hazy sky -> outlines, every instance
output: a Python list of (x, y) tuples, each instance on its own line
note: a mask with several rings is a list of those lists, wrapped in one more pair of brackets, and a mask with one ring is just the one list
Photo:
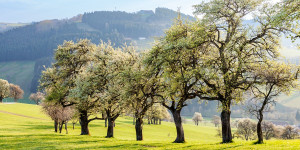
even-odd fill
[(187, 14), (192, 15), (193, 9), (192, 5), (199, 4), (202, 0), (0, 0), (0, 22), (14, 23), (19, 22), (34, 22), (43, 20), (48, 19), (59, 19), (70, 18), (79, 14), (86, 12), (98, 11), (107, 10), (111, 11), (114, 10), (118, 10), (130, 12), (135, 12), (141, 10), (153, 10), (157, 7), (164, 7), (169, 8), (175, 10), (180, 7), (181, 12)]
[[(0, 0), (0, 22), (11, 23), (15, 23), (20, 22), (24, 23), (35, 22), (48, 19), (61, 19), (70, 18), (77, 15), (85, 12), (100, 11), (106, 10), (109, 11), (117, 10), (129, 12), (135, 12), (141, 10), (153, 10), (158, 7), (164, 7), (176, 10), (180, 7), (181, 12), (186, 14), (193, 15), (193, 5), (201, 3), (204, 0)], [(284, 56), (289, 57), (296, 56), (300, 56), (300, 52), (295, 46), (296, 43), (299, 44), (299, 40), (298, 42), (292, 44), (288, 42), (284, 42), (289, 44), (282, 45), (281, 52)], [(269, 0), (269, 2), (274, 3), (281, 0)]]

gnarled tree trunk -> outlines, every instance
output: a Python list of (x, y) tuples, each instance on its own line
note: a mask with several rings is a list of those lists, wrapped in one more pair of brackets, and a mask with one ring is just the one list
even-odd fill
[(142, 141), (143, 140), (143, 136), (142, 129), (143, 119), (138, 117), (136, 117), (136, 122), (135, 126), (136, 134), (136, 140), (138, 141)]
[(171, 111), (173, 116), (176, 128), (177, 134), (177, 136), (174, 142), (175, 143), (183, 143), (185, 142), (184, 133), (183, 127), (182, 124), (182, 119), (180, 113), (180, 111), (176, 110), (172, 111)]
[(259, 112), (259, 117), (257, 125), (257, 133), (258, 139), (257, 143), (259, 144), (263, 143), (263, 138), (262, 127), (261, 126), (263, 118), (263, 114), (261, 110)]
[(110, 110), (106, 110), (106, 113), (108, 121), (108, 125), (107, 134), (106, 138), (109, 138), (114, 137), (114, 130), (115, 124), (115, 120), (118, 118), (119, 114), (117, 114), (113, 115)]
[(114, 120), (112, 118), (108, 117), (108, 121), (107, 136), (105, 137), (110, 138), (114, 136)]
[(222, 142), (224, 143), (228, 143), (232, 142), (232, 136), (230, 124), (230, 115), (231, 113), (230, 108), (223, 108), (222, 112), (221, 113), (222, 130)]
[(87, 111), (80, 111), (80, 116), (79, 120), (80, 118), (81, 131), (81, 135), (89, 135), (90, 133), (89, 134), (88, 124), (89, 124)]

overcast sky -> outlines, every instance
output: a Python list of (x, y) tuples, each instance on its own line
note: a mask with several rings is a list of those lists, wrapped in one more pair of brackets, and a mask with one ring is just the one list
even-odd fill
[(193, 11), (192, 5), (199, 4), (202, 0), (0, 0), (0, 22), (12, 23), (21, 22), (25, 23), (30, 22), (35, 22), (48, 19), (59, 19), (70, 18), (77, 15), (86, 12), (109, 10), (108, 11), (118, 10), (130, 12), (135, 12), (141, 10), (153, 10), (158, 7), (164, 7), (169, 8), (175, 10), (180, 7), (181, 12), (187, 14), (192, 15)]

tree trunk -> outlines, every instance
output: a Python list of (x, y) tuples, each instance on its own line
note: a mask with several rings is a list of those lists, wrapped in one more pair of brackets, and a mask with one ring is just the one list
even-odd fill
[(153, 123), (153, 119), (151, 117), (150, 122), (152, 125)]
[(175, 111), (171, 111), (173, 116), (176, 128), (177, 134), (177, 136), (174, 142), (175, 143), (183, 143), (185, 142), (184, 133), (183, 127), (182, 125), (182, 121), (180, 113), (180, 111), (174, 110)]
[(221, 113), (222, 130), (222, 142), (224, 143), (228, 143), (232, 142), (232, 136), (230, 124), (230, 115), (231, 113), (230, 108), (224, 108)]
[(61, 123), (58, 124), (59, 132), (60, 134), (61, 132)]
[(108, 123), (107, 134), (106, 138), (110, 138), (114, 136), (114, 121), (109, 115), (108, 117)]
[(67, 123), (66, 121), (65, 126), (66, 134), (68, 134)]
[(259, 117), (257, 125), (257, 133), (258, 139), (257, 144), (262, 144), (263, 142), (263, 136), (261, 124), (263, 120), (263, 115), (262, 111), (259, 111)]
[(91, 134), (89, 132), (88, 125), (89, 123), (88, 118), (87, 111), (82, 111), (80, 112), (80, 116), (79, 120), (80, 118), (81, 131), (81, 135), (87, 135)]
[(150, 118), (148, 116), (148, 124), (150, 124)]
[(74, 129), (75, 123), (73, 123), (73, 131)]
[(55, 133), (56, 132), (58, 131), (58, 123), (56, 119), (54, 122)]
[(107, 127), (107, 120), (108, 120), (106, 116), (105, 121), (105, 127)]
[(161, 126), (161, 119), (159, 119), (159, 123)]
[(4, 102), (3, 101), (3, 97), (0, 97), (0, 103)]
[(62, 128), (64, 124), (64, 122), (60, 122), (59, 125), (59, 133), (63, 132), (62, 131)]
[(136, 119), (135, 131), (136, 129), (136, 140), (138, 141), (142, 141), (143, 140), (143, 136), (142, 129), (143, 119), (138, 117)]

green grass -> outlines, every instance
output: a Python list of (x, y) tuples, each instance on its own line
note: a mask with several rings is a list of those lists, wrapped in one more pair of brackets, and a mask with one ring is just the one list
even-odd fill
[[(25, 93), (29, 93), (30, 88), (33, 76), (34, 70), (35, 61), (14, 61), (12, 62), (0, 62), (0, 78), (3, 79), (7, 80), (12, 83), (15, 84), (19, 85), (24, 91)], [(28, 96), (28, 95), (29, 94), (25, 95)]]
[(69, 124), (69, 134), (65, 135), (65, 131), (61, 134), (53, 132), (53, 123), (46, 115), (42, 113), (39, 106), (27, 104), (0, 104), (0, 111), (4, 111), (40, 118), (45, 118), (46, 120), (27, 118), (10, 114), (0, 113), (0, 149), (273, 149), (300, 149), (300, 140), (274, 140), (266, 141), (266, 144), (259, 145), (255, 145), (253, 141), (248, 142), (235, 139), (235, 143), (225, 144), (220, 144), (221, 139), (215, 136), (216, 132), (215, 128), (210, 126), (197, 126), (189, 124), (184, 124), (185, 135), (187, 143), (179, 144), (172, 143), (176, 136), (176, 133), (174, 124), (169, 122), (162, 122), (162, 125), (149, 125), (145, 124), (143, 127), (144, 135), (144, 141), (135, 142), (135, 132), (134, 127), (132, 124), (132, 118), (122, 117), (117, 119), (115, 130), (115, 138), (105, 138), (106, 132), (103, 121), (95, 121), (90, 124), (90, 128), (91, 136), (80, 136), (80, 127), (78, 123), (75, 127), (75, 130), (72, 129), (71, 124)]

